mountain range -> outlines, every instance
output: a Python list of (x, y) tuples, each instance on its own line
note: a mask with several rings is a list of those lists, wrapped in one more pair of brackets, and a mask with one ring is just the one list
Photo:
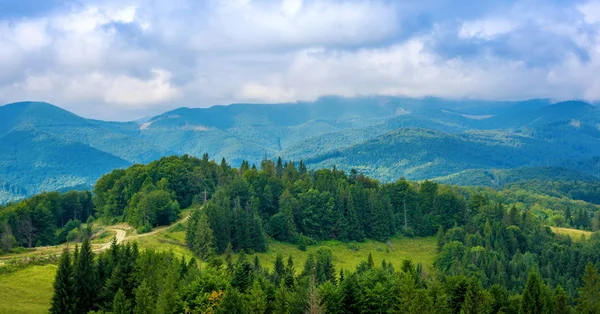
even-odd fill
[(416, 99), (396, 97), (373, 96), (352, 98), (324, 97), (312, 102), (277, 104), (236, 104), (206, 108), (179, 108), (142, 121), (114, 122), (86, 119), (50, 104), (39, 102), (20, 102), (0, 106), (0, 202), (15, 200), (44, 191), (71, 189), (89, 189), (102, 174), (137, 163), (146, 163), (164, 156), (179, 154), (201, 155), (205, 153), (218, 161), (223, 157), (235, 167), (245, 160), (258, 164), (263, 158), (280, 157), (285, 160), (304, 160), (309, 167), (336, 167), (348, 170), (353, 168), (383, 181), (396, 180), (401, 177), (418, 180), (428, 179), (464, 185), (496, 186), (520, 179), (561, 178), (567, 180), (596, 180), (600, 173), (600, 108), (581, 101), (554, 102), (542, 99), (514, 102), (504, 101), (452, 100), (433, 98)]

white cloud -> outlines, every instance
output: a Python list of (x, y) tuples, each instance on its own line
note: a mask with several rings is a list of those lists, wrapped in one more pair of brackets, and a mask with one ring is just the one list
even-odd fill
[(588, 1), (584, 3), (577, 6), (577, 10), (582, 14), (584, 15), (584, 19), (586, 23), (592, 24), (596, 24), (600, 22), (600, 1)]
[(600, 21), (600, 2), (561, 4), (537, 0), (501, 2), (499, 6), (460, 8), (453, 6), (442, 14), (426, 11), (438, 7), (440, 0), (407, 3), (385, 0), (281, 0), (211, 0), (203, 1), (181, 0), (166, 1), (154, 0), (95, 0), (76, 7), (51, 11), (43, 16), (0, 19), (0, 103), (31, 99), (49, 101), (83, 114), (101, 118), (127, 119), (182, 105), (197, 106), (243, 101), (260, 102), (283, 102), (314, 99), (324, 95), (344, 95), (386, 94), (409, 96), (472, 97), (506, 99), (539, 97), (600, 99), (600, 81), (595, 75), (600, 69), (600, 39), (597, 26)]
[(108, 88), (104, 94), (104, 100), (109, 103), (119, 104), (131, 106), (146, 106), (173, 100), (180, 96), (179, 90), (170, 83), (171, 73), (167, 71), (158, 69), (152, 69), (153, 79), (145, 80), (127, 76), (119, 76), (113, 79)]
[(482, 19), (463, 23), (460, 29), (459, 33), (459, 37), (464, 39), (468, 39), (472, 38), (477, 39), (490, 40), (496, 38), (496, 37), (513, 31), (517, 26), (516, 22), (505, 19)]

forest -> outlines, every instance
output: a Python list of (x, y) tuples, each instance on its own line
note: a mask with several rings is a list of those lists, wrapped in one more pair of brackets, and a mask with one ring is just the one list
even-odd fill
[[(416, 182), (401, 179), (393, 183), (381, 183), (353, 170), (348, 173), (335, 169), (308, 170), (304, 163), (264, 160), (257, 166), (243, 162), (239, 169), (231, 167), (224, 159), (218, 164), (205, 154), (202, 158), (183, 156), (166, 157), (146, 165), (136, 165), (124, 170), (115, 170), (99, 179), (92, 192), (45, 193), (0, 209), (1, 241), (5, 252), (13, 246), (31, 247), (82, 239), (81, 247), (62, 255), (56, 279), (52, 313), (86, 313), (90, 311), (120, 313), (215, 313), (219, 312), (252, 313), (351, 313), (377, 312), (472, 313), (568, 313), (573, 310), (595, 314), (600, 310), (598, 269), (600, 265), (600, 237), (596, 232), (589, 240), (579, 241), (553, 233), (549, 226), (557, 221), (535, 207), (540, 205), (526, 200), (535, 199), (563, 215), (563, 224), (580, 226), (585, 229), (598, 229), (597, 206), (580, 201), (568, 201), (563, 211), (556, 196), (536, 194), (514, 184), (507, 190), (456, 187), (428, 181)], [(369, 239), (385, 242), (392, 237), (434, 236), (438, 238), (438, 251), (433, 271), (407, 260), (399, 270), (386, 261), (375, 261), (369, 256), (355, 269), (336, 271), (330, 254), (325, 247), (309, 258), (305, 265), (295, 265), (291, 257), (279, 256), (273, 266), (246, 259), (246, 254), (267, 251), (271, 240), (294, 243), (300, 250), (324, 240), (359, 242)], [(175, 222), (184, 208), (192, 208), (187, 224), (186, 243), (197, 258), (183, 261), (168, 252), (140, 251), (135, 244), (113, 244), (110, 250), (95, 255), (89, 247), (90, 225), (95, 221), (106, 223), (127, 222), (142, 232)], [(578, 195), (593, 195), (596, 185), (576, 186)], [(560, 183), (552, 189), (565, 193), (570, 189)]]

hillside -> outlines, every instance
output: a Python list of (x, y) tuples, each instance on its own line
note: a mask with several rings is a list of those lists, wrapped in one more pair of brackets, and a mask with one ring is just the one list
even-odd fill
[[(12, 187), (0, 189), (0, 202), (24, 197), (42, 189), (63, 189), (76, 185), (87, 186), (102, 173), (113, 168), (135, 163), (146, 163), (164, 156), (187, 154), (200, 157), (205, 153), (218, 160), (224, 158), (232, 165), (239, 165), (245, 160), (258, 165), (263, 158), (281, 157), (285, 160), (306, 160), (309, 167), (336, 167), (348, 170), (356, 168), (381, 180), (396, 180), (402, 176), (415, 179), (454, 178), (448, 182), (489, 185), (486, 171), (524, 167), (542, 167), (563, 168), (594, 176), (600, 175), (593, 158), (600, 155), (600, 117), (595, 106), (576, 101), (553, 103), (543, 100), (512, 102), (426, 98), (418, 99), (376, 96), (351, 98), (324, 97), (313, 102), (280, 104), (237, 104), (204, 108), (180, 108), (136, 122), (114, 122), (86, 119), (47, 103), (23, 102), (0, 106), (0, 135), (8, 147), (2, 154), (3, 167), (11, 166), (11, 174), (0, 177)], [(58, 151), (52, 147), (70, 144), (72, 149), (90, 158), (81, 160), (75, 168), (69, 168)], [(535, 178), (537, 174), (525, 172), (518, 175), (525, 180)], [(22, 132), (33, 132), (21, 141)], [(20, 157), (31, 153), (34, 157)]]
[[(96, 183), (93, 192), (42, 193), (18, 203), (0, 207), (0, 238), (15, 237), (14, 245), (4, 242), (0, 259), (0, 289), (8, 302), (0, 304), (0, 311), (43, 312), (49, 305), (50, 295), (86, 308), (81, 312), (117, 310), (121, 305), (135, 304), (136, 312), (149, 313), (157, 308), (206, 312), (206, 304), (233, 314), (247, 308), (299, 309), (302, 314), (311, 300), (307, 295), (329, 295), (323, 302), (330, 309), (338, 305), (341, 298), (361, 312), (382, 312), (391, 305), (398, 309), (410, 301), (412, 309), (423, 304), (411, 295), (423, 295), (427, 307), (422, 313), (433, 313), (433, 302), (428, 296), (434, 292), (444, 313), (469, 304), (470, 290), (481, 296), (486, 308), (512, 308), (514, 313), (528, 304), (524, 299), (533, 288), (546, 292), (550, 304), (561, 298), (568, 313), (568, 304), (581, 305), (581, 292), (587, 289), (593, 297), (596, 290), (586, 288), (591, 278), (599, 278), (594, 267), (600, 260), (596, 249), (600, 243), (597, 231), (600, 225), (600, 182), (554, 181), (529, 184), (516, 183), (504, 190), (444, 185), (429, 181), (418, 182), (402, 180), (392, 183), (382, 183), (360, 174), (331, 169), (308, 170), (301, 165), (265, 160), (259, 170), (244, 163), (239, 169), (214, 160), (172, 156), (144, 165), (136, 165), (104, 175)], [(400, 133), (402, 139), (415, 136), (458, 143), (464, 134), (443, 135), (439, 132), (407, 129)], [(555, 294), (546, 282), (567, 287)], [(486, 133), (469, 142), (489, 143)], [(64, 250), (80, 240), (77, 252)], [(493, 144), (500, 146), (507, 140), (499, 137)], [(376, 302), (355, 300), (371, 300), (374, 294), (381, 297)], [(21, 227), (31, 223), (37, 232)], [(66, 289), (73, 295), (78, 298), (63, 297)], [(403, 299), (397, 300), (398, 291), (404, 291)], [(91, 289), (84, 296), (82, 284)], [(58, 267), (40, 266), (58, 262)], [(100, 300), (94, 303), (82, 302), (89, 299)], [(572, 175), (563, 171), (565, 180)], [(262, 299), (260, 307), (253, 301)]]
[(598, 177), (582, 173), (574, 170), (557, 167), (522, 167), (511, 169), (471, 169), (432, 179), (434, 181), (450, 184), (465, 186), (475, 186), (502, 187), (516, 182), (523, 181), (537, 180), (542, 181), (593, 181), (598, 180)]
[(57, 190), (62, 188), (80, 185), (86, 185), (91, 187), (98, 177), (114, 169), (129, 166), (129, 162), (105, 152), (93, 148), (81, 143), (68, 141), (61, 139), (37, 130), (29, 129), (14, 129), (0, 136), (0, 160), (0, 179), (9, 183), (12, 188), (8, 189), (14, 196), (30, 195), (38, 192)]

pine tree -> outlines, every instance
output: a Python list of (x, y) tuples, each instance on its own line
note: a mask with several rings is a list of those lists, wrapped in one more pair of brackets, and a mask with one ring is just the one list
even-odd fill
[(370, 252), (368, 256), (367, 265), (368, 269), (370, 269), (374, 268), (374, 261), (371, 253)]
[(248, 246), (248, 249), (252, 249), (256, 252), (266, 252), (268, 245), (268, 238), (263, 226), (261, 218), (259, 214), (259, 209), (260, 203), (258, 198), (255, 197), (250, 199), (250, 212), (248, 216), (249, 233), (248, 235), (250, 243)]
[(95, 308), (100, 286), (99, 286), (97, 270), (94, 259), (94, 253), (92, 252), (88, 237), (85, 237), (82, 244), (74, 269), (74, 294), (77, 299), (76, 307), (77, 313), (87, 313)]
[(135, 289), (135, 306), (133, 310), (133, 314), (151, 314), (155, 313), (155, 301), (153, 297), (150, 289), (147, 284), (145, 280)]
[(253, 266), (246, 260), (246, 256), (242, 250), (239, 256), (231, 281), (231, 285), (238, 290), (243, 293), (248, 289), (254, 280)]
[(295, 286), (295, 269), (293, 259), (291, 255), (290, 255), (287, 262), (284, 273), (284, 282), (287, 288), (292, 290)]
[(289, 306), (289, 299), (288, 292), (283, 282), (282, 282), (275, 296), (274, 312), (272, 313), (279, 314), (288, 314), (290, 309)]
[(131, 306), (129, 301), (126, 297), (125, 294), (122, 289), (119, 289), (115, 295), (113, 302), (113, 313), (116, 314), (129, 314), (130, 312), (130, 308)]
[(544, 290), (543, 283), (538, 272), (532, 269), (529, 274), (527, 280), (523, 293), (521, 307), (521, 313), (528, 314), (534, 314), (545, 313), (547, 306), (544, 294)]
[(565, 291), (560, 284), (555, 288), (554, 294), (554, 298), (555, 302), (554, 309), (554, 313), (559, 314), (566, 314), (570, 313), (570, 311), (568, 303), (568, 297)]
[(285, 274), (285, 266), (281, 254), (277, 254), (276, 259), (274, 263), (273, 276), (273, 282), (277, 283), (278, 285), (283, 278), (284, 278)]
[(427, 293), (426, 289), (420, 289), (416, 291), (415, 297), (412, 301), (409, 311), (410, 314), (416, 314), (433, 313), (433, 301), (431, 297)]
[(248, 294), (248, 302), (251, 313), (256, 314), (262, 314), (267, 311), (268, 305), (267, 296), (263, 290), (259, 282), (255, 280)]
[(196, 222), (196, 229), (194, 233), (194, 237), (193, 250), (202, 260), (206, 261), (213, 257), (215, 253), (214, 238), (212, 229), (211, 229), (208, 217), (206, 213), (202, 211), (199, 215)]
[(235, 267), (233, 261), (233, 251), (231, 243), (229, 243), (226, 248), (224, 253), (225, 257), (225, 261), (227, 265), (227, 271), (231, 273), (235, 270)]
[(350, 274), (343, 282), (341, 287), (342, 295), (342, 306), (346, 311), (348, 313), (360, 313), (359, 306), (361, 301), (360, 290), (360, 285), (357, 278), (357, 274)]
[(347, 202), (346, 223), (347, 228), (343, 231), (345, 235), (344, 238), (351, 241), (356, 241), (360, 242), (364, 241), (364, 234), (363, 225), (361, 220), (353, 198), (352, 193), (349, 193)]
[(71, 263), (70, 254), (66, 248), (62, 254), (54, 283), (54, 292), (51, 304), (50, 313), (55, 314), (64, 314), (75, 313), (76, 296), (73, 290), (73, 268)]
[(585, 269), (585, 272), (582, 279), (583, 283), (583, 287), (578, 289), (579, 293), (579, 297), (577, 299), (578, 303), (577, 307), (577, 311), (581, 313), (600, 313), (600, 277), (595, 267), (590, 263), (588, 263)]

